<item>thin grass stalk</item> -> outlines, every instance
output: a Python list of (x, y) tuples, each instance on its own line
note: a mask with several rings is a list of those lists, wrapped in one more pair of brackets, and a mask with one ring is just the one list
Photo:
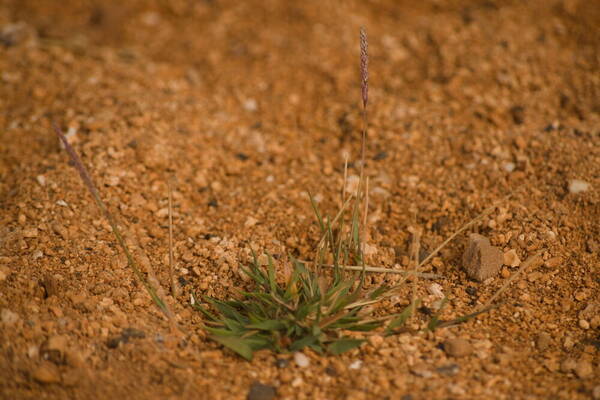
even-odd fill
[[(413, 256), (415, 271), (418, 271), (419, 265), (420, 240), (420, 231), (416, 228), (413, 234), (414, 238), (413, 247)], [(414, 316), (415, 314), (415, 309), (418, 279), (418, 276), (414, 273), (413, 278), (412, 292), (411, 299), (412, 308), (411, 315)]]
[(138, 266), (123, 237), (115, 219), (102, 200), (99, 193), (94, 184), (88, 172), (83, 163), (74, 149), (70, 144), (57, 124), (53, 122), (52, 124), (56, 134), (73, 162), (76, 169), (85, 185), (91, 194), (97, 205), (109, 223), (116, 239), (125, 254), (129, 264), (136, 276), (145, 288), (155, 304), (170, 320), (173, 320), (173, 315), (165, 302), (159, 296), (156, 289), (147, 281)]
[(541, 256), (542, 250), (540, 250), (533, 255), (528, 258), (520, 267), (517, 272), (513, 274), (495, 294), (481, 307), (481, 311), (491, 306), (494, 300), (504, 292), (512, 282), (526, 270)]
[(511, 195), (506, 196), (486, 209), (476, 217), (456, 231), (427, 256), (425, 259), (418, 264), (418, 268), (422, 266), (429, 262), (433, 257), (451, 241), (458, 235), (472, 226), (491, 213), (500, 204), (509, 198)]
[[(368, 100), (368, 66), (369, 62), (368, 51), (368, 40), (365, 28), (361, 26), (359, 35), (360, 41), (360, 68), (361, 82), (362, 112), (362, 132), (361, 155), (361, 164), (359, 184), (359, 191), (356, 198), (360, 199), (359, 193), (363, 183), (366, 159), (366, 146), (368, 122), (367, 110)], [(365, 264), (364, 255), (364, 244), (367, 238), (363, 236), (362, 241), (360, 245), (360, 253), (361, 263)], [(366, 233), (363, 229), (363, 235)]]
[(369, 178), (367, 175), (365, 182), (364, 203), (363, 220), (362, 243), (361, 242), (362, 247), (361, 251), (363, 259), (363, 264), (367, 263), (365, 252), (365, 247), (367, 243), (368, 227), (368, 218), (369, 196)]
[(174, 272), (174, 266), (173, 243), (173, 226), (172, 203), (172, 184), (170, 179), (168, 182), (168, 200), (169, 234), (168, 240), (169, 242), (169, 271), (171, 287), (171, 292), (173, 297), (176, 298), (178, 295), (178, 288)]

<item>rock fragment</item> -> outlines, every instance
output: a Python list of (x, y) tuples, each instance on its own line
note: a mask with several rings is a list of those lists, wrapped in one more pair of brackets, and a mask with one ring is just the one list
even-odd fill
[(64, 335), (56, 335), (51, 337), (41, 346), (41, 354), (44, 360), (48, 360), (54, 363), (54, 364), (61, 365), (65, 363), (65, 359), (68, 346), (68, 337)]
[(512, 267), (512, 268), (517, 267), (521, 264), (521, 261), (518, 256), (515, 249), (512, 249), (504, 253), (503, 258), (504, 256), (504, 265), (506, 265)]
[(569, 192), (573, 194), (577, 194), (582, 192), (586, 192), (590, 188), (590, 184), (588, 182), (581, 180), (577, 179), (573, 179), (568, 181), (568, 188)]
[(19, 319), (19, 314), (15, 313), (8, 309), (3, 309), (0, 313), (0, 319), (4, 325), (9, 326), (11, 326), (15, 324)]
[(497, 274), (499, 271), (504, 261), (504, 255), (500, 249), (491, 245), (488, 238), (478, 234), (471, 234), (465, 251), (463, 255), (463, 265), (469, 277), (477, 281), (481, 282)]
[(294, 361), (298, 367), (303, 368), (309, 366), (310, 362), (310, 361), (307, 356), (300, 352), (296, 352), (295, 354), (294, 352)]
[(536, 345), (539, 351), (544, 351), (550, 347), (551, 343), (551, 336), (547, 333), (543, 332), (538, 335), (536, 342)]
[(590, 361), (586, 360), (579, 360), (576, 365), (574, 369), (574, 371), (578, 378), (582, 379), (586, 379), (592, 376), (594, 371), (593, 372), (593, 367)]
[(470, 355), (472, 353), (473, 349), (469, 341), (465, 339), (459, 338), (453, 338), (455, 339), (450, 339), (443, 343), (444, 350), (447, 355), (454, 357), (462, 357)]
[(44, 362), (33, 370), (32, 375), (33, 379), (40, 383), (46, 384), (59, 383), (61, 380), (60, 373), (58, 369), (54, 364), (48, 362)]
[(270, 400), (276, 397), (276, 389), (272, 386), (266, 385), (259, 382), (254, 382), (251, 387), (247, 395), (247, 400)]

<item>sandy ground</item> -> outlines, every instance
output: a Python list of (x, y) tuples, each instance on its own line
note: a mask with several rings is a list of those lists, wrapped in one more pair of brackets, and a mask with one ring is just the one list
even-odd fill
[[(75, 1), (3, 0), (0, 9), (0, 398), (142, 398), (271, 399), (270, 388), (260, 398), (257, 383), (273, 388), (280, 399), (600, 399), (600, 257), (600, 28), (600, 5), (592, 1), (424, 1), (308, 1)], [(462, 234), (423, 269), (443, 276), (435, 281), (450, 299), (442, 318), (457, 317), (485, 303), (518, 270), (520, 263), (539, 251), (542, 259), (515, 280), (500, 298), (504, 305), (461, 326), (425, 333), (372, 337), (367, 345), (336, 358), (305, 352), (311, 364), (300, 368), (290, 356), (261, 352), (249, 363), (207, 339), (198, 314), (189, 307), (191, 292), (226, 297), (242, 282), (239, 266), (247, 263), (251, 249), (310, 258), (319, 234), (305, 191), (310, 190), (327, 213), (334, 214), (343, 182), (344, 156), (350, 156), (350, 175), (357, 175), (360, 150), (360, 95), (358, 27), (365, 26), (370, 40), (370, 100), (366, 172), (371, 182), (369, 232), (373, 266), (408, 269), (411, 230), (421, 229), (423, 252), (428, 252), (490, 205), (500, 202), (495, 211), (474, 229), (509, 256), (499, 273), (483, 282), (470, 280), (461, 264), (468, 235)], [(185, 334), (175, 334), (135, 278), (110, 231), (51, 130), (52, 119), (62, 127), (92, 173), (103, 197), (128, 231), (128, 238), (146, 272), (151, 265), (163, 287), (168, 288), (167, 181), (174, 179), (174, 247), (180, 296), (168, 299)], [(442, 344), (453, 338), (465, 339), (463, 352), (454, 353)], [(382, 305), (391, 312), (406, 305), (410, 299), (401, 297)], [(427, 306), (435, 300), (423, 280), (418, 291)], [(394, 275), (372, 274), (369, 283), (394, 282)]]

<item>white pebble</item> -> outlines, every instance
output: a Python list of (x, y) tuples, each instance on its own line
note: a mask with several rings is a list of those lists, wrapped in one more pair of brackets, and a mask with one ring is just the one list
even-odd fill
[(251, 112), (256, 111), (258, 107), (257, 104), (256, 100), (252, 99), (247, 99), (244, 103), (243, 105), (246, 110)]
[(508, 162), (504, 164), (503, 167), (504, 170), (509, 173), (513, 172), (515, 168), (515, 164), (511, 162)]
[(442, 289), (443, 289), (442, 286), (436, 283), (432, 283), (428, 288), (428, 291), (433, 295), (436, 297), (441, 299), (445, 297), (445, 296)]
[(307, 356), (300, 352), (296, 352), (295, 354), (294, 352), (294, 361), (298, 367), (303, 368), (307, 367), (310, 365), (310, 361)]
[(15, 313), (8, 309), (2, 309), (1, 313), (0, 311), (0, 316), (2, 323), (8, 326), (14, 325), (19, 319), (19, 315)]
[(568, 189), (570, 193), (576, 194), (578, 193), (587, 191), (591, 185), (587, 182), (582, 180), (574, 179), (569, 181), (568, 185)]
[(363, 363), (362, 360), (356, 360), (350, 364), (348, 368), (352, 370), (357, 370), (361, 368)]

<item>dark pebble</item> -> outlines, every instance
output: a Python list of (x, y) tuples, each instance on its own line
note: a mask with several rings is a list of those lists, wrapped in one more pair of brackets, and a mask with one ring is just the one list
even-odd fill
[(475, 287), (469, 286), (466, 290), (467, 294), (469, 294), (471, 296), (476, 296), (477, 294), (477, 289)]
[(388, 153), (384, 151), (382, 151), (378, 153), (373, 157), (374, 162), (375, 161), (377, 161), (382, 160), (388, 157)]
[(244, 161), (248, 160), (249, 158), (249, 156), (243, 153), (237, 153), (236, 156), (239, 160)]
[(124, 338), (124, 337), (120, 335), (108, 339), (106, 343), (107, 347), (111, 349), (115, 349), (118, 348), (121, 343), (127, 343), (128, 339)]
[(336, 377), (338, 374), (337, 370), (332, 366), (327, 366), (325, 369), (325, 371), (329, 376)]
[(280, 358), (278, 358), (275, 363), (278, 368), (284, 368), (288, 366), (289, 364), (289, 360)]
[(146, 337), (145, 332), (142, 331), (134, 328), (126, 328), (121, 332), (122, 337), (127, 339), (134, 338), (140, 339)]
[(445, 365), (437, 368), (436, 370), (439, 374), (448, 376), (452, 376), (456, 375), (459, 371), (460, 367), (456, 364), (448, 364), (450, 365)]
[(251, 387), (249, 391), (247, 396), (247, 400), (269, 400), (273, 399), (276, 395), (276, 389), (272, 386), (262, 384), (258, 382), (254, 382)]
[(433, 311), (429, 308), (425, 306), (422, 306), (418, 308), (418, 311), (424, 315), (429, 316), (433, 315)]

